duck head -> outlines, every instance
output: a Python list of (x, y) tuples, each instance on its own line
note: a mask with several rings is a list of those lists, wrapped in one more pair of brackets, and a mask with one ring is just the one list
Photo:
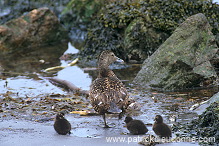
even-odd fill
[(133, 120), (133, 118), (129, 116), (127, 116), (124, 121), (126, 124)]
[(161, 115), (156, 115), (154, 120), (156, 124), (157, 123), (163, 123), (163, 119)]
[(115, 62), (124, 62), (124, 61), (116, 56), (113, 52), (109, 50), (106, 50), (102, 52), (99, 57), (98, 62), (98, 67), (101, 68), (108, 68), (109, 65)]

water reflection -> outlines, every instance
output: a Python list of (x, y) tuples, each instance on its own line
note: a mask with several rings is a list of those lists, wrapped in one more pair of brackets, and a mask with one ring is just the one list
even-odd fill
[[(0, 59), (1, 72), (0, 77), (1, 78), (0, 83), (0, 94), (3, 94), (10, 90), (13, 94), (13, 97), (34, 96), (44, 95), (51, 94), (66, 94), (61, 89), (53, 85), (46, 79), (43, 77), (52, 77), (56, 76), (61, 79), (71, 82), (76, 85), (76, 86), (85, 90), (88, 90), (92, 80), (88, 73), (84, 73), (84, 71), (77, 66), (71, 66), (63, 69), (57, 72), (50, 72), (46, 73), (41, 71), (49, 67), (58, 66), (65, 66), (69, 63), (66, 61), (58, 59), (64, 54), (71, 53), (73, 54), (79, 52), (76, 48), (72, 46), (70, 42), (65, 44), (48, 47), (34, 49), (38, 50), (36, 51), (22, 54), (20, 53), (15, 54), (9, 57), (4, 57)], [(66, 50), (67, 46), (69, 48)], [(6, 85), (7, 82), (7, 87)]]
[[(74, 84), (78, 87), (83, 89), (84, 90), (89, 90), (89, 86), (90, 86), (92, 80), (88, 73), (85, 73), (82, 69), (77, 66), (69, 66), (71, 67), (67, 67), (57, 72), (57, 77), (61, 79), (66, 80)], [(74, 54), (78, 53), (78, 51), (74, 46), (73, 47), (69, 41), (68, 45), (68, 49), (64, 52), (64, 54), (68, 54), (69, 53)], [(67, 66), (68, 64), (69, 63), (61, 59), (61, 66)]]
[[(48, 74), (42, 73), (43, 69), (53, 66), (57, 66), (61, 64), (59, 59), (61, 55), (65, 52), (68, 46), (68, 42), (64, 42), (56, 45), (38, 48), (32, 48), (26, 52), (22, 52), (19, 50), (15, 52), (9, 54), (5, 54), (0, 56), (0, 94), (4, 94), (8, 91), (13, 92), (13, 97), (34, 96), (57, 93), (55, 94), (64, 94), (64, 92), (60, 89), (50, 83), (45, 79), (41, 76), (53, 76), (56, 74)], [(7, 87), (6, 85), (7, 82)]]
[[(46, 79), (36, 80), (23, 76), (19, 76), (17, 77), (7, 78), (7, 80), (0, 80), (0, 86), (1, 90), (0, 91), (0, 95), (2, 94), (9, 93), (12, 98), (19, 98), (28, 97), (33, 98), (41, 95), (44, 96), (52, 94), (65, 94), (67, 93), (58, 88), (54, 86), (47, 80)], [(0, 97), (1, 99), (1, 95)]]
[(62, 70), (57, 73), (57, 77), (61, 79), (66, 80), (74, 84), (78, 87), (83, 89), (84, 90), (89, 90), (89, 86), (90, 86), (92, 80), (91, 79), (88, 73), (84, 73), (84, 71), (77, 66), (70, 66), (72, 67), (68, 67)]
[(68, 42), (68, 49), (63, 53), (66, 54), (68, 53), (75, 54), (79, 52), (74, 46), (72, 46), (71, 42)]
[(56, 66), (60, 65), (60, 61), (59, 58), (66, 50), (68, 46), (67, 47), (67, 42), (65, 43), (59, 44), (51, 46), (46, 47), (26, 49), (21, 49), (26, 51), (26, 52), (18, 50), (15, 52), (7, 54), (1, 54), (0, 57), (0, 65), (3, 71), (17, 74), (19, 73), (21, 74), (26, 73), (41, 72), (41, 70), (52, 66)]

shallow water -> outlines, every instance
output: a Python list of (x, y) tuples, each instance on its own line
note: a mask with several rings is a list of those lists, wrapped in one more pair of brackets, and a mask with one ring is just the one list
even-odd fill
[[(67, 136), (61, 136), (55, 133), (53, 126), (53, 119), (56, 112), (62, 109), (66, 109), (70, 111), (79, 110), (93, 110), (86, 97), (76, 95), (68, 92), (54, 85), (47, 80), (47, 77), (57, 77), (71, 82), (77, 86), (85, 90), (88, 90), (93, 78), (95, 78), (97, 73), (96, 69), (86, 70), (77, 66), (67, 67), (59, 71), (51, 72), (44, 72), (45, 68), (59, 65), (66, 66), (68, 62), (62, 61), (57, 59), (49, 64), (43, 64), (39, 65), (41, 61), (38, 62), (33, 69), (27, 70), (31, 67), (29, 65), (22, 67), (24, 68), (14, 69), (12, 73), (8, 68), (4, 69), (0, 75), (0, 102), (1, 100), (0, 109), (0, 122), (1, 128), (0, 140), (5, 145), (10, 145), (14, 144), (18, 145), (22, 145), (27, 141), (33, 145), (52, 145), (72, 145), (72, 143), (82, 145), (86, 145), (92, 143), (98, 145), (105, 145), (113, 143), (111, 142), (107, 142), (107, 137), (124, 137), (126, 141), (119, 141), (113, 142), (119, 145), (124, 145), (128, 143), (128, 139), (132, 145), (137, 145), (138, 141), (136, 136), (129, 135), (124, 123), (124, 118), (119, 121), (117, 116), (107, 115), (107, 121), (112, 128), (106, 129), (103, 128), (103, 121), (101, 116), (81, 116), (77, 114), (67, 114), (66, 117), (72, 125), (71, 135)], [(131, 97), (133, 98), (141, 104), (141, 111), (135, 111), (129, 112), (134, 118), (144, 121), (149, 130), (148, 134), (154, 134), (152, 128), (153, 118), (158, 114), (163, 115), (165, 123), (171, 126), (177, 122), (184, 123), (189, 122), (197, 117), (197, 114), (189, 109), (193, 104), (207, 99), (217, 92), (217, 89), (197, 90), (191, 90), (183, 92), (173, 92), (163, 93), (149, 89), (141, 89), (131, 85), (131, 82), (141, 67), (138, 65), (130, 65), (126, 68), (113, 70), (124, 83), (127, 87)], [(197, 145), (198, 142), (194, 143), (167, 143), (162, 145)], [(68, 43), (68, 50), (65, 52), (78, 52)], [(172, 117), (176, 117), (176, 121), (172, 120)], [(172, 137), (176, 137), (175, 132)], [(5, 64), (3, 61), (1, 64)]]

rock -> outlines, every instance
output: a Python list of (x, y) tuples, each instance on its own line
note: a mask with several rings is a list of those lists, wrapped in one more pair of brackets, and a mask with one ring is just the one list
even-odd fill
[[(207, 18), (213, 29), (212, 31), (215, 36), (219, 31), (218, 27), (219, 17), (218, 9), (219, 5), (215, 4), (210, 1), (201, 1), (203, 0), (195, 1), (182, 0), (180, 1), (170, 0), (166, 1), (158, 0), (135, 0), (133, 1), (110, 1), (110, 3), (103, 3), (105, 4), (95, 16), (96, 19), (92, 20), (85, 39), (85, 43), (80, 50), (79, 57), (86, 58), (86, 62), (92, 61), (94, 55), (97, 56), (101, 52), (107, 49), (111, 50), (119, 57), (125, 61), (129, 61), (132, 63), (141, 63), (159, 47), (173, 32), (186, 18), (198, 13), (203, 13)], [(72, 9), (76, 10), (75, 5), (72, 5), (75, 7)], [(68, 19), (71, 18), (67, 16)]]
[(125, 52), (129, 53), (128, 54), (128, 58), (130, 61), (134, 60), (138, 61), (142, 61), (150, 55), (152, 55), (150, 54), (156, 50), (154, 49), (159, 47), (158, 46), (164, 42), (170, 35), (164, 32), (162, 32), (153, 28), (148, 26), (148, 21), (146, 21), (140, 17), (138, 17), (131, 22), (125, 30), (124, 37), (124, 44)]
[(67, 39), (67, 33), (63, 30), (59, 22), (57, 17), (55, 15), (50, 9), (46, 8), (41, 8), (30, 11), (31, 12), (16, 19), (9, 21), (3, 25), (0, 25), (0, 65), (6, 73), (8, 71), (20, 72), (24, 72), (28, 71), (32, 72), (36, 72), (43, 69), (48, 67), (60, 65), (59, 57), (64, 53), (68, 46), (67, 41), (63, 41)]
[(192, 118), (191, 121), (190, 121), (186, 123), (178, 123), (174, 124), (174, 127), (172, 127), (175, 132), (174, 132), (177, 136), (179, 138), (186, 137), (190, 137), (198, 139), (199, 138), (203, 138), (208, 140), (203, 140), (199, 141), (199, 145), (218, 145), (219, 143), (219, 133), (218, 129), (219, 123), (219, 105), (218, 98), (216, 102), (212, 102), (197, 118)]
[[(218, 130), (219, 122), (219, 102), (212, 102), (209, 107), (207, 107), (205, 111), (200, 115), (199, 115), (197, 119), (195, 119), (188, 123), (182, 126), (180, 126), (179, 131), (185, 131), (178, 136), (181, 137), (180, 135), (183, 135), (189, 137), (195, 137), (209, 138), (209, 140), (205, 141), (200, 141), (199, 144), (202, 145), (218, 145), (219, 143), (219, 134)], [(186, 132), (187, 130), (187, 133), (184, 133)], [(211, 141), (210, 139), (211, 137)]]
[(25, 13), (27, 13), (34, 9), (43, 7), (47, 7), (51, 10), (56, 14), (56, 16), (60, 17), (60, 15), (63, 10), (66, 6), (68, 4), (69, 0), (61, 0), (63, 1), (58, 0), (50, 1), (45, 1), (27, 0), (11, 1), (7, 0), (3, 0), (1, 1), (0, 10), (1, 10), (0, 17), (0, 25), (1, 25), (12, 19), (18, 18), (19, 17)]
[(160, 46), (156, 52), (144, 61), (142, 68), (139, 72), (133, 82), (139, 85), (147, 87), (148, 86), (162, 88), (165, 90), (178, 90), (178, 89), (195, 87), (206, 86), (214, 84), (218, 81), (218, 77), (214, 68), (211, 63), (211, 60), (213, 60), (218, 50), (217, 46), (215, 42), (215, 38), (211, 31), (211, 27), (208, 22), (205, 16), (201, 12), (188, 18), (184, 21), (164, 43)]
[(29, 13), (18, 18), (7, 22), (3, 25), (0, 26), (0, 47), (1, 53), (10, 53), (18, 49), (24, 48), (28, 48), (29, 51), (29, 49), (37, 46), (38, 47), (46, 45), (53, 43), (57, 43), (62, 41), (62, 40), (67, 38), (67, 34), (63, 29), (60, 24), (57, 17), (55, 15), (50, 9), (46, 8), (38, 8), (40, 9), (35, 9), (30, 12)]
[(203, 113), (206, 109), (208, 107), (212, 104), (212, 103), (217, 102), (219, 103), (219, 92), (215, 94), (208, 100), (203, 102), (202, 102), (198, 104), (193, 105), (190, 109), (190, 110), (194, 110), (191, 108), (195, 106), (194, 111), (198, 113), (196, 114), (200, 114), (199, 115)]

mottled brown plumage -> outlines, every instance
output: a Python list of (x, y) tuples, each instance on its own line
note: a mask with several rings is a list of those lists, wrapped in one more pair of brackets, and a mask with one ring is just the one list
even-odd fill
[(119, 113), (123, 112), (127, 108), (131, 101), (129, 98), (128, 93), (124, 85), (123, 84), (117, 77), (112, 70), (109, 69), (109, 65), (116, 61), (118, 59), (113, 52), (112, 52), (108, 50), (107, 51), (103, 51), (99, 57), (98, 63), (99, 73), (98, 77), (92, 83), (90, 89), (89, 96), (91, 103), (95, 110), (96, 111), (103, 116), (105, 127), (109, 127), (106, 123), (105, 117), (105, 113)]
[(155, 123), (153, 124), (153, 128), (152, 128), (153, 130), (158, 136), (162, 138), (163, 137), (167, 138), (172, 137), (172, 135), (171, 128), (167, 125), (164, 123), (163, 124), (163, 120), (162, 116), (158, 115), (156, 115), (154, 121), (155, 119)]
[(63, 135), (70, 134), (71, 126), (71, 124), (67, 121), (69, 120), (65, 119), (64, 114), (65, 113), (61, 112), (57, 114), (56, 117), (54, 125), (54, 128), (57, 133)]
[(132, 117), (128, 116), (127, 116), (125, 120), (125, 121), (127, 128), (131, 134), (137, 135), (144, 134), (148, 132), (148, 130), (144, 123), (142, 121), (138, 120), (133, 120)]

